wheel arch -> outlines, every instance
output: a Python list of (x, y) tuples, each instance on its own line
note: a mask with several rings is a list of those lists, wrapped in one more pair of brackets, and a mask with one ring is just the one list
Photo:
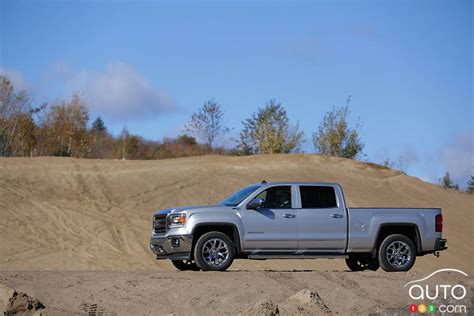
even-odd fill
[(217, 222), (215, 223), (203, 223), (197, 224), (193, 227), (192, 234), (193, 235), (191, 251), (191, 257), (194, 252), (195, 245), (200, 237), (204, 234), (213, 231), (224, 233), (226, 235), (231, 239), (234, 244), (235, 251), (236, 255), (240, 254), (241, 250), (240, 233), (236, 224), (225, 222)]
[(372, 249), (371, 254), (373, 258), (377, 257), (378, 250), (383, 240), (390, 235), (396, 234), (400, 234), (405, 236), (411, 240), (414, 244), (416, 248), (417, 255), (422, 255), (422, 243), (421, 236), (419, 230), (418, 225), (414, 223), (402, 223), (385, 223), (381, 224), (377, 232)]

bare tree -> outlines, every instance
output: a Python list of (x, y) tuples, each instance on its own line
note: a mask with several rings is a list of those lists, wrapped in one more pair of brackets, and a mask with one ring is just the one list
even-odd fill
[(381, 166), (386, 167), (384, 168), (392, 169), (394, 165), (394, 163), (388, 158), (384, 160), (381, 164)]
[(401, 172), (405, 172), (408, 167), (408, 162), (406, 162), (404, 157), (405, 156), (401, 155), (397, 158), (397, 164), (396, 162), (397, 167)]
[(201, 108), (196, 112), (192, 114), (190, 121), (186, 123), (185, 130), (199, 139), (211, 148), (213, 148), (214, 142), (218, 137), (228, 133), (229, 129), (224, 126), (224, 114), (219, 104), (213, 100), (210, 100), (205, 102)]
[(128, 154), (130, 138), (131, 136), (127, 128), (127, 127), (124, 126), (121, 132), (120, 136), (121, 148), (120, 153), (121, 151), (121, 159), (123, 160), (127, 159), (127, 154)]

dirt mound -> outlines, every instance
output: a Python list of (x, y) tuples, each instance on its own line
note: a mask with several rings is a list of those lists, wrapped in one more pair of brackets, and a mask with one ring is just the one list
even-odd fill
[(238, 314), (241, 316), (273, 316), (278, 314), (278, 309), (276, 305), (271, 301), (266, 299), (264, 299), (257, 302), (257, 303), (241, 313)]
[[(453, 190), (447, 190), (395, 171), (356, 161), (312, 155), (273, 155), (244, 157), (210, 156), (152, 161), (88, 160), (64, 158), (0, 158), (0, 270), (73, 270), (96, 269), (139, 270), (174, 269), (169, 262), (155, 260), (148, 247), (153, 212), (157, 209), (175, 206), (215, 203), (242, 186), (265, 179), (272, 181), (282, 180), (339, 182), (343, 185), (349, 206), (356, 207), (372, 206), (403, 207), (442, 207), (445, 220), (445, 235), (449, 248), (439, 259), (429, 256), (418, 258), (414, 269), (428, 271), (448, 267), (472, 272), (473, 231), (472, 226), (473, 196)], [(343, 260), (314, 260), (262, 261), (236, 260), (231, 269), (346, 269)]]
[(278, 305), (278, 310), (280, 315), (322, 315), (326, 314), (331, 313), (331, 311), (321, 298), (317, 292), (314, 292), (308, 289), (305, 289), (298, 292), (291, 296), (284, 302)]
[(261, 316), (290, 315), (321, 315), (330, 314), (331, 311), (321, 298), (319, 294), (308, 289), (304, 289), (287, 298), (283, 303), (275, 304), (270, 300), (265, 299), (261, 300), (238, 315), (244, 316), (257, 315)]
[(3, 312), (5, 316), (11, 315), (15, 315), (19, 314), (24, 315), (29, 315), (34, 313), (39, 310), (43, 310), (45, 307), (37, 298), (33, 298), (22, 292), (18, 292), (0, 283), (0, 307)]

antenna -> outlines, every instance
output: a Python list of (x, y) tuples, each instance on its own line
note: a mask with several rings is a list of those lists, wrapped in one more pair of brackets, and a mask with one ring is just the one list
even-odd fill
[(265, 179), (261, 181), (261, 184), (267, 184), (268, 183)]

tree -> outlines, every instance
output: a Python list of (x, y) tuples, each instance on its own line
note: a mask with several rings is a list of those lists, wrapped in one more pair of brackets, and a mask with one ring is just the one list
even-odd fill
[(454, 189), (458, 190), (459, 188), (459, 186), (458, 185), (453, 183), (450, 177), (450, 176), (449, 172), (446, 172), (446, 173), (443, 177), (440, 182), (440, 185), (444, 188), (450, 189)]
[(185, 130), (191, 134), (197, 137), (212, 149), (215, 141), (218, 137), (228, 133), (229, 129), (223, 126), (224, 115), (219, 104), (212, 100), (210, 100), (205, 102), (201, 108), (196, 112), (192, 114), (190, 121), (186, 123)]
[(348, 118), (350, 111), (349, 107), (350, 99), (349, 95), (346, 105), (339, 108), (334, 108), (325, 114), (324, 118), (319, 127), (317, 132), (313, 133), (313, 141), (316, 152), (320, 154), (351, 159), (357, 158), (362, 152), (364, 145), (359, 136), (359, 123), (353, 128), (349, 127)]
[(106, 158), (111, 155), (112, 150), (112, 146), (113, 140), (111, 136), (108, 132), (104, 122), (101, 117), (97, 117), (92, 124), (92, 127), (90, 131), (90, 152), (89, 156), (92, 158)]
[(303, 134), (299, 129), (298, 124), (294, 126), (290, 125), (286, 111), (282, 105), (274, 100), (269, 100), (264, 108), (253, 114), (252, 117), (242, 122), (244, 127), (240, 135), (239, 148), (243, 154), (259, 154), (288, 153), (294, 151), (299, 147)]
[(86, 157), (89, 146), (89, 134), (87, 128), (89, 117), (87, 106), (78, 95), (74, 95), (69, 102), (63, 102), (52, 106), (46, 115), (43, 122), (43, 127), (46, 133), (47, 148), (46, 155), (68, 156), (79, 157)]
[(184, 134), (179, 136), (178, 137), (175, 142), (177, 144), (183, 144), (183, 145), (192, 147), (197, 145), (197, 142), (195, 138), (194, 137)]
[(466, 192), (470, 194), (474, 194), (474, 176), (471, 176), (471, 178), (468, 182), (468, 186), (466, 190)]
[(130, 134), (127, 128), (127, 127), (124, 126), (121, 132), (120, 136), (121, 150), (120, 149), (121, 155), (121, 159), (123, 160), (127, 159), (128, 153), (128, 152), (130, 149), (130, 143), (129, 145), (131, 135)]
[(106, 131), (106, 128), (104, 123), (101, 117), (100, 116), (96, 118), (92, 124), (92, 129), (90, 130), (94, 133), (101, 133)]
[(392, 169), (394, 165), (394, 163), (388, 158), (384, 160), (381, 164), (381, 166), (386, 167), (384, 168)]
[(0, 156), (24, 156), (31, 155), (35, 141), (35, 126), (32, 115), (38, 112), (44, 108), (43, 106), (36, 109), (31, 106), (26, 91), (21, 91), (16, 93), (14, 88), (9, 79), (5, 76), (0, 76)]

